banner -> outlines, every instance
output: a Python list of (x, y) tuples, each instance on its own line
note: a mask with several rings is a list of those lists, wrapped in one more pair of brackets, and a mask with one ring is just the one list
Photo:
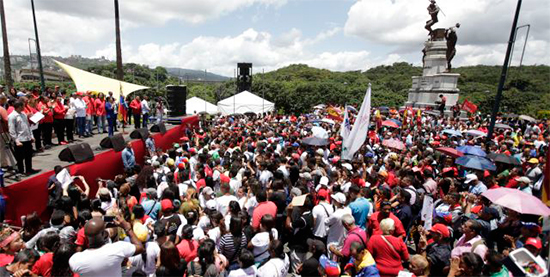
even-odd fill
[(345, 109), (343, 122), (342, 122), (340, 130), (340, 135), (344, 141), (345, 140), (348, 138), (348, 137), (351, 131), (351, 126), (348, 113), (348, 108), (346, 105)]
[(361, 107), (349, 136), (343, 140), (342, 159), (347, 160), (352, 160), (354, 154), (358, 151), (365, 141), (368, 133), (370, 120), (371, 108), (371, 85), (370, 82)]
[(340, 121), (344, 121), (343, 120), (342, 114), (340, 110), (336, 108), (331, 106), (332, 107), (327, 108), (328, 117), (334, 120)]
[(477, 110), (477, 105), (474, 104), (466, 99), (465, 99), (462, 105), (462, 110), (464, 110), (470, 113), (475, 113)]

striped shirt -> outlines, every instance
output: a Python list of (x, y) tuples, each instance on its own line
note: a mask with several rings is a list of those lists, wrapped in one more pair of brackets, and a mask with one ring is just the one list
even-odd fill
[(247, 241), (246, 237), (243, 232), (241, 236), (241, 245), (239, 246), (234, 244), (234, 239), (232, 234), (229, 233), (222, 236), (219, 243), (218, 251), (225, 256), (228, 260), (230, 264), (237, 262), (239, 256), (242, 249), (245, 249), (247, 246)]

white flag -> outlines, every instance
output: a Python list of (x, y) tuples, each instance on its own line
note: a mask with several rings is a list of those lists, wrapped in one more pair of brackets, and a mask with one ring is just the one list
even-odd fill
[(349, 135), (351, 131), (351, 126), (348, 114), (348, 108), (346, 104), (345, 108), (344, 117), (341, 127), (340, 132), (340, 134), (343, 140), (346, 140)]
[(342, 159), (347, 160), (352, 160), (353, 156), (360, 148), (363, 144), (367, 136), (369, 128), (371, 108), (371, 86), (370, 82), (367, 91), (356, 119), (352, 129), (348, 137), (343, 140)]

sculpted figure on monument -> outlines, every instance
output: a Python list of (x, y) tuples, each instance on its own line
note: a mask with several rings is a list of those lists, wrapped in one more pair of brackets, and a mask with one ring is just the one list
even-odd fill
[(447, 49), (446, 54), (447, 64), (447, 68), (446, 72), (450, 72), (451, 70), (451, 62), (454, 57), (456, 53), (456, 49), (457, 37), (456, 31), (460, 26), (459, 22), (456, 25), (447, 29), (445, 33), (445, 37), (447, 41)]
[(426, 22), (425, 29), (427, 29), (429, 31), (429, 35), (432, 35), (432, 28), (431, 28), (434, 24), (438, 22), (438, 14), (440, 10), (438, 6), (437, 5), (435, 0), (430, 0), (431, 3), (430, 4), (427, 9), (431, 17), (431, 19)]

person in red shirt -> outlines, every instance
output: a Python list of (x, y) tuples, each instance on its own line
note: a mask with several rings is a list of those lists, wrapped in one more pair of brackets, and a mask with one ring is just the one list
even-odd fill
[(65, 119), (65, 108), (62, 102), (61, 97), (56, 97), (55, 101), (53, 104), (53, 124), (54, 128), (58, 141), (59, 145), (66, 145), (67, 143), (64, 138), (65, 126), (64, 117)]
[(92, 136), (93, 134), (93, 128), (92, 130), (93, 124), (93, 118), (95, 115), (95, 107), (94, 100), (92, 96), (90, 91), (88, 91), (86, 96), (83, 98), (85, 103), (86, 103), (86, 135), (88, 136)]
[(393, 232), (393, 236), (398, 237), (404, 237), (406, 234), (405, 230), (401, 222), (391, 211), (391, 203), (386, 201), (380, 205), (380, 211), (373, 213), (369, 219), (368, 224), (368, 230), (370, 236), (374, 235), (378, 235), (382, 234), (382, 230), (380, 228), (380, 222), (386, 218), (390, 218), (394, 220), (395, 227)]
[(372, 235), (367, 244), (367, 248), (376, 262), (376, 266), (380, 272), (380, 276), (398, 276), (399, 271), (403, 269), (402, 265), (402, 261), (409, 261), (409, 254), (406, 246), (403, 240), (399, 237), (392, 236), (396, 227), (395, 221), (390, 218), (384, 218), (380, 224), (381, 234)]
[[(35, 139), (35, 148), (36, 152), (43, 152), (41, 135), (41, 131), (39, 123), (33, 123), (29, 118), (29, 122), (33, 128), (36, 127), (36, 129), (32, 130), (33, 135)], [(28, 118), (32, 117), (35, 114), (39, 111), (38, 108), (38, 104), (37, 106), (38, 99), (36, 98), (30, 97), (26, 109)]]
[(103, 93), (99, 93), (98, 97), (95, 101), (95, 114), (97, 117), (97, 121), (98, 133), (102, 132), (106, 134), (106, 124), (105, 126), (106, 119), (105, 98)]
[(132, 112), (134, 119), (135, 130), (140, 128), (141, 118), (141, 103), (140, 98), (141, 97), (137, 96), (131, 101), (130, 106), (131, 110), (132, 108)]
[(275, 203), (267, 200), (267, 194), (266, 190), (262, 190), (256, 195), (256, 199), (259, 204), (255, 208), (253, 212), (252, 219), (252, 223), (251, 225), (255, 230), (259, 230), (261, 218), (266, 214), (269, 214), (276, 218), (277, 212), (277, 207)]
[(193, 225), (185, 225), (182, 230), (182, 239), (180, 243), (176, 246), (178, 250), (180, 258), (185, 260), (188, 263), (194, 260), (197, 256), (197, 251), (199, 247), (199, 243), (193, 239)]
[(52, 140), (53, 118), (53, 104), (47, 96), (41, 96), (39, 104), (38, 102), (37, 108), (45, 117), (39, 122), (42, 133), (43, 142), (45, 149), (49, 149), (53, 145)]
[(13, 262), (15, 254), (21, 250), (25, 248), (25, 242), (21, 239), (21, 235), (16, 231), (10, 228), (6, 228), (1, 231), (0, 236), (0, 267), (5, 266)]
[(51, 276), (51, 272), (53, 265), (53, 260), (54, 252), (59, 244), (60, 243), (60, 239), (59, 235), (55, 232), (47, 232), (41, 239), (41, 247), (46, 253), (41, 256), (36, 262), (32, 268), (32, 272), (40, 276), (47, 277)]

